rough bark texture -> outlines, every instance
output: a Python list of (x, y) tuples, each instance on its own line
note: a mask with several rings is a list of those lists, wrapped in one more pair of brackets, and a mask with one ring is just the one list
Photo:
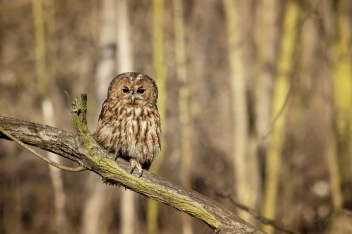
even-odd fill
[[(225, 234), (226, 233), (264, 233), (244, 221), (230, 211), (213, 201), (192, 190), (186, 189), (163, 178), (144, 170), (142, 177), (138, 177), (138, 171), (130, 175), (131, 168), (129, 163), (121, 159), (113, 160), (114, 155), (107, 155), (103, 148), (93, 139), (88, 129), (86, 122), (86, 95), (83, 95), (72, 104), (72, 115), (77, 135), (52, 127), (0, 116), (0, 125), (11, 134), (25, 143), (57, 154), (73, 161), (100, 175), (106, 183), (113, 184), (118, 184), (152, 199), (173, 207), (205, 222), (217, 233)], [(8, 139), (5, 135), (0, 132), (0, 138)]]

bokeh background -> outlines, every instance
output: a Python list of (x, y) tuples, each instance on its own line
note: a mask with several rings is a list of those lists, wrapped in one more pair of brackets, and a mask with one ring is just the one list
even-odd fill
[[(164, 136), (162, 149), (150, 171), (214, 199), (252, 224), (270, 233), (281, 233), (269, 225), (264, 225), (251, 215), (237, 208), (230, 200), (216, 195), (209, 181), (222, 193), (229, 193), (239, 202), (253, 209), (255, 213), (274, 220), (301, 233), (352, 233), (352, 26), (352, 1), (348, 0), (152, 0), (139, 1), (135, 0), (1, 0), (0, 5), (0, 115), (51, 125), (74, 133), (69, 106), (64, 91), (68, 91), (72, 97), (88, 93), (89, 130), (94, 131), (101, 106), (111, 79), (121, 72), (136, 71), (145, 73), (156, 79), (159, 89), (159, 105)], [(214, 233), (205, 224), (176, 210), (124, 189), (104, 185), (99, 176), (90, 172), (72, 173), (56, 170), (12, 142), (0, 140), (0, 233), (79, 233), (84, 234), (129, 233)], [(65, 165), (75, 165), (55, 155), (47, 156)]]

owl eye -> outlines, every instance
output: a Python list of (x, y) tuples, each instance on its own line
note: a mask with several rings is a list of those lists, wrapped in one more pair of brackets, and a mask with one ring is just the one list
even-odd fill
[(123, 93), (128, 93), (129, 91), (129, 89), (128, 88), (124, 88), (122, 89)]
[(145, 89), (138, 89), (137, 92), (139, 94), (143, 94), (145, 91)]

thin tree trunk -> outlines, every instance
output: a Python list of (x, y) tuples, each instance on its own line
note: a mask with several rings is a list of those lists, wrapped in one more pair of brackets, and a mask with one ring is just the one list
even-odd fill
[[(55, 221), (56, 225), (56, 229), (58, 233), (66, 233), (66, 226), (65, 203), (65, 196), (64, 187), (61, 170), (57, 168), (53, 167), (49, 165), (50, 176), (53, 184), (55, 199), (55, 204), (54, 202), (56, 213), (56, 219)], [(55, 126), (55, 120), (53, 110), (53, 106), (52, 102), (49, 98), (43, 100), (42, 104), (42, 108), (44, 119), (44, 123), (51, 126)], [(49, 152), (47, 152), (47, 155), (50, 160), (60, 163), (60, 156)]]
[[(332, 80), (333, 89), (334, 111), (335, 111), (334, 122), (335, 130), (329, 140), (327, 158), (327, 163), (329, 168), (332, 199), (335, 212), (339, 212), (343, 204), (343, 197), (341, 189), (342, 180), (347, 184), (347, 178), (350, 178), (352, 161), (350, 157), (352, 150), (351, 144), (352, 114), (352, 109), (351, 105), (352, 101), (352, 60), (350, 51), (351, 45), (351, 32), (349, 20), (349, 10), (351, 6), (351, 2), (347, 0), (338, 1), (336, 19), (336, 40), (334, 44), (333, 73)], [(341, 147), (346, 149), (343, 155), (340, 151)], [(342, 162), (339, 166), (338, 162)]]
[[(258, 3), (258, 21), (256, 31), (257, 37), (256, 42), (261, 55), (259, 61), (259, 71), (255, 89), (256, 89), (255, 107), (256, 115), (256, 128), (258, 145), (257, 150), (258, 158), (263, 159), (267, 157), (268, 139), (268, 135), (270, 131), (272, 118), (272, 109), (274, 85), (277, 72), (277, 66), (279, 46), (281, 33), (280, 32), (281, 26), (280, 22), (281, 0), (267, 0)], [(263, 200), (263, 197), (258, 198)], [(258, 187), (260, 186), (258, 181)]]
[(262, 56), (260, 62), (260, 71), (256, 88), (257, 97), (256, 100), (256, 127), (260, 143), (259, 146), (259, 150), (260, 156), (266, 156), (267, 142), (265, 138), (270, 129), (271, 121), (271, 115), (273, 91), (274, 82), (276, 77), (278, 52), (280, 36), (280, 26), (279, 22), (280, 8), (279, 0), (267, 0), (260, 4), (258, 26), (257, 32), (259, 37), (257, 43), (260, 47)]
[[(49, 81), (55, 77), (55, 65), (56, 51), (51, 51), (50, 56), (51, 65), (49, 70), (47, 69), (46, 62), (47, 53), (46, 48), (46, 43), (44, 25), (44, 21), (43, 8), (41, 0), (33, 0), (33, 12), (35, 27), (36, 55), (36, 65), (38, 84), (42, 98), (42, 110), (45, 124), (55, 126), (54, 122), (55, 122), (53, 111), (53, 106), (49, 96)], [(65, 214), (65, 196), (62, 177), (59, 169), (49, 166), (50, 175), (54, 191), (55, 221), (55, 228), (57, 232), (66, 233)], [(55, 33), (55, 26), (54, 5), (50, 4), (48, 13), (50, 17), (48, 22), (49, 26), (49, 38), (53, 40)], [(60, 162), (60, 157), (55, 154), (47, 152), (47, 156), (53, 161)], [(53, 45), (55, 46), (55, 41), (52, 41)], [(51, 74), (46, 71), (50, 70)]]
[[(282, 173), (281, 181), (284, 181), (282, 192), (280, 196), (281, 206), (280, 211), (287, 211), (295, 208), (296, 196), (302, 192), (302, 185), (304, 181), (304, 173), (302, 173), (302, 168), (304, 164), (305, 155), (302, 150), (298, 145), (302, 141), (306, 131), (311, 132), (312, 129), (307, 129), (305, 119), (313, 119), (307, 116), (306, 110), (309, 116), (314, 115), (321, 121), (325, 123), (328, 116), (322, 108), (316, 108), (315, 111), (310, 111), (318, 105), (314, 104), (307, 104), (312, 106), (311, 110), (305, 109), (306, 103), (316, 102), (318, 96), (317, 92), (321, 92), (321, 88), (320, 84), (322, 79), (317, 72), (317, 64), (321, 63), (321, 60), (317, 59), (315, 55), (317, 54), (319, 46), (319, 33), (316, 26), (314, 18), (310, 17), (310, 12), (308, 16), (300, 22), (300, 27), (297, 28), (297, 50), (294, 56), (294, 60), (291, 66), (295, 69), (292, 72), (292, 84), (289, 102), (286, 106), (287, 112), (285, 123), (286, 133), (288, 137), (285, 142), (285, 147), (281, 169)], [(294, 213), (290, 212), (283, 212), (280, 218), (285, 225), (294, 226)], [(312, 10), (308, 8), (303, 12), (308, 12)], [(308, 95), (312, 98), (309, 100), (305, 99)], [(325, 116), (319, 119), (319, 115)], [(313, 83), (318, 85), (311, 86)], [(291, 174), (295, 174), (294, 178)]]
[[(117, 40), (117, 54), (116, 58), (117, 64), (117, 74), (133, 71), (133, 55), (131, 42), (130, 37), (130, 26), (128, 14), (128, 4), (127, 0), (118, 0), (117, 3)], [(121, 221), (120, 219), (121, 227), (121, 234), (132, 234), (137, 233), (138, 227), (138, 216), (136, 213), (136, 206), (135, 202), (136, 196), (134, 192), (121, 188), (121, 202), (120, 206), (121, 212)]]
[(48, 57), (47, 76), (50, 77), (49, 83), (49, 87), (51, 87), (50, 83), (51, 84), (55, 83), (54, 81), (56, 77), (56, 73), (57, 53), (57, 49), (56, 28), (55, 7), (55, 1), (53, 0), (48, 0), (44, 2), (47, 10), (48, 20), (46, 21), (47, 23), (48, 45), (49, 53), (47, 57)]
[[(185, 31), (184, 29), (183, 14), (183, 8), (181, 0), (173, 0), (174, 12), (174, 19), (175, 41), (176, 70), (176, 71), (180, 86), (179, 91), (179, 107), (181, 130), (181, 149), (182, 161), (180, 173), (180, 179), (183, 186), (187, 188), (191, 189), (192, 185), (191, 170), (192, 163), (191, 134), (191, 128), (192, 130), (191, 121), (189, 99), (189, 88), (186, 65)], [(190, 216), (184, 213), (181, 213), (181, 216), (183, 224), (183, 234), (193, 234), (192, 225), (192, 220)]]
[[(164, 0), (153, 0), (153, 64), (154, 66), (156, 83), (158, 87), (158, 106), (163, 134), (162, 139), (163, 144), (160, 152), (155, 159), (151, 168), (151, 172), (158, 174), (162, 164), (165, 150), (166, 146), (165, 144), (166, 120), (165, 116), (166, 108), (166, 71), (164, 63), (163, 33), (163, 28)], [(148, 199), (147, 208), (147, 233), (150, 234), (158, 233), (158, 221), (159, 205), (156, 201)]]
[[(250, 32), (247, 28), (251, 26), (250, 20), (252, 1), (240, 1), (224, 0), (224, 6), (227, 18), (228, 40), (229, 61), (231, 72), (231, 79), (233, 98), (234, 137), (234, 151), (233, 155), (234, 177), (234, 187), (238, 188), (236, 195), (240, 202), (250, 207), (255, 207), (256, 203), (256, 192), (252, 191), (258, 191), (258, 175), (253, 175), (257, 166), (256, 158), (250, 149), (249, 138), (249, 124), (247, 92), (247, 80), (251, 78), (246, 65), (250, 63), (254, 65), (247, 54), (250, 47)], [(241, 217), (248, 221), (252, 218), (247, 212), (239, 211)]]
[[(97, 89), (97, 105), (96, 122), (102, 105), (106, 97), (109, 83), (116, 73), (116, 63), (115, 59), (116, 53), (116, 0), (103, 0), (102, 3), (100, 15), (101, 19), (100, 25), (101, 29), (100, 34), (100, 60), (98, 64), (96, 77)], [(87, 180), (87, 199), (84, 207), (81, 230), (81, 234), (91, 234), (102, 233), (101, 230), (107, 230), (107, 228), (102, 226), (107, 225), (108, 221), (102, 217), (106, 213), (105, 209), (111, 209), (111, 207), (104, 206), (105, 202), (110, 202), (106, 200), (112, 196), (108, 195), (114, 191), (111, 188), (102, 183), (100, 177), (94, 174), (90, 174)]]
[[(299, 8), (298, 3), (292, 0), (288, 0), (286, 7), (286, 10), (284, 20), (284, 29), (281, 44), (281, 53), (278, 65), (278, 75), (275, 84), (273, 104), (273, 121), (275, 121), (269, 139), (269, 144), (268, 153), (266, 159), (264, 194), (263, 209), (262, 213), (265, 218), (275, 219), (277, 204), (279, 181), (279, 176), (282, 153), (284, 141), (285, 113), (286, 113), (285, 102), (289, 91), (291, 68), (292, 68), (296, 37), (299, 14)], [(269, 226), (263, 226), (264, 230), (269, 233), (273, 233), (274, 231), (273, 227)]]

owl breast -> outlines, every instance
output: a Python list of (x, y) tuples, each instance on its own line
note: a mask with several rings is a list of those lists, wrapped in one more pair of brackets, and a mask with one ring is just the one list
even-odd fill
[(94, 136), (98, 143), (100, 143), (104, 148), (108, 149), (110, 153), (114, 153), (116, 156), (124, 158), (128, 160), (132, 158), (137, 160), (141, 164), (144, 169), (149, 169), (151, 163), (160, 149), (161, 132), (160, 127), (160, 119), (157, 110), (148, 107), (117, 105), (114, 107), (107, 107), (104, 102), (102, 114), (103, 112), (104, 114), (100, 116), (98, 126)]

